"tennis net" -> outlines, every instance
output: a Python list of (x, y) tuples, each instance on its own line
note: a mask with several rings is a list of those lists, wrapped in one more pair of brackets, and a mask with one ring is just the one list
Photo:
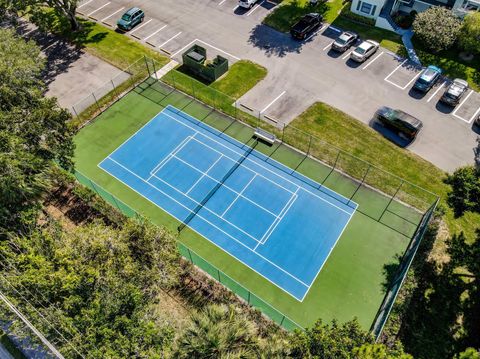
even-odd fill
[(182, 222), (177, 228), (178, 232), (181, 232), (205, 205), (209, 200), (215, 193), (235, 171), (245, 160), (255, 148), (258, 142), (259, 141), (255, 141), (253, 145), (250, 147), (248, 149), (241, 157), (230, 169), (222, 178), (208, 193)]

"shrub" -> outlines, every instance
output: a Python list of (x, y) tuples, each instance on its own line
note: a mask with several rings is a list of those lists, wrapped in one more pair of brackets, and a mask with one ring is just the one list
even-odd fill
[(448, 193), (447, 202), (453, 209), (456, 216), (461, 216), (466, 211), (480, 212), (480, 171), (473, 166), (467, 166), (458, 169), (451, 175), (447, 177), (446, 182), (451, 186), (452, 190)]
[(436, 53), (449, 48), (455, 43), (459, 35), (461, 27), (461, 21), (454, 15), (452, 11), (442, 7), (432, 7), (427, 10), (417, 15), (413, 23), (413, 30), (416, 36), (423, 44), (426, 48)]
[(480, 12), (472, 12), (465, 17), (463, 25), (460, 32), (459, 43), (460, 47), (466, 51), (473, 54), (480, 54)]
[(342, 16), (346, 18), (355, 22), (365, 24), (370, 26), (374, 26), (375, 24), (375, 20), (370, 18), (365, 17), (354, 13), (347, 8), (344, 8), (341, 13)]

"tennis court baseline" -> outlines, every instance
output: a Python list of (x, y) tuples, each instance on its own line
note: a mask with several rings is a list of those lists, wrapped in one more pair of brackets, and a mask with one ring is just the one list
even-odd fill
[(298, 300), (302, 301), (355, 212), (357, 204), (256, 151), (254, 141), (243, 144), (181, 111), (168, 105), (164, 110), (147, 123), (100, 163), (99, 167), (165, 211)]

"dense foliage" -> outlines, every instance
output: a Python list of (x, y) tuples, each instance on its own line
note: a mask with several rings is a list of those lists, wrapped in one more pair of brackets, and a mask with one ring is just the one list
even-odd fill
[(464, 212), (469, 211), (480, 212), (480, 169), (476, 168), (473, 166), (467, 166), (458, 169), (451, 175), (447, 177), (446, 182), (451, 185), (451, 190), (448, 195), (448, 204), (453, 208), (456, 215), (461, 216)]
[(461, 27), (461, 22), (451, 11), (444, 7), (432, 7), (418, 14), (417, 14), (413, 23), (413, 30), (416, 36), (423, 44), (426, 48), (436, 53), (449, 48), (454, 44), (458, 37)]
[(480, 54), (480, 12), (473, 11), (468, 14), (464, 19), (459, 38), (459, 44), (461, 48), (470, 53), (475, 54)]
[(73, 153), (72, 131), (66, 125), (71, 116), (67, 111), (58, 107), (55, 99), (43, 97), (45, 87), (39, 76), (44, 67), (44, 61), (37, 46), (30, 42), (26, 42), (17, 38), (13, 31), (0, 29), (0, 227), (2, 232), (23, 230), (34, 223), (38, 208), (37, 204), (47, 184), (47, 174), (56, 163), (69, 170), (74, 166), (71, 160)]

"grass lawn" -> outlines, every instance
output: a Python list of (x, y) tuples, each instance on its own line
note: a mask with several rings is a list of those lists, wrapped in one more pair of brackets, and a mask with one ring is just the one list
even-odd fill
[(234, 99), (238, 99), (252, 88), (259, 82), (265, 78), (267, 74), (267, 69), (251, 61), (245, 60), (240, 60), (232, 65), (225, 76), (211, 84), (212, 88)]
[(451, 233), (458, 233), (462, 230), (472, 242), (475, 237), (475, 228), (479, 228), (480, 214), (467, 213), (460, 218), (454, 218), (453, 212), (449, 209), (445, 201), (449, 188), (443, 181), (446, 175), (443, 171), (409, 151), (398, 147), (384, 138), (372, 129), (342, 112), (322, 103), (316, 103), (293, 121), (292, 125), (310, 133), (386, 170), (398, 175), (409, 181), (441, 196), (443, 206), (446, 210), (445, 219)]

